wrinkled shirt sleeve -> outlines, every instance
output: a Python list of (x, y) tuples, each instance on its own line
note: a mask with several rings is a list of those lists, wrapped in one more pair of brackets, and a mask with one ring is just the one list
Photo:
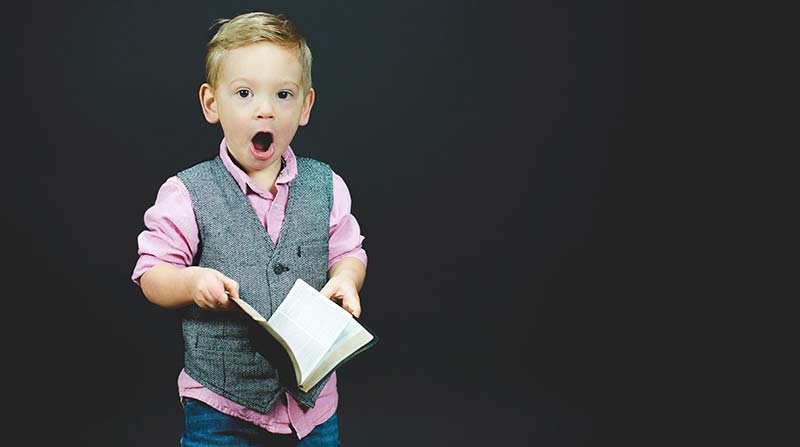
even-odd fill
[(341, 177), (333, 172), (333, 202), (330, 219), (329, 242), (329, 258), (328, 269), (344, 257), (355, 257), (367, 266), (367, 255), (362, 246), (364, 237), (361, 233), (360, 227), (356, 219), (351, 213), (351, 198), (349, 190)]
[(184, 184), (176, 175), (166, 180), (159, 190), (155, 203), (144, 213), (144, 222), (146, 229), (140, 233), (137, 239), (139, 259), (136, 264), (131, 279), (140, 286), (140, 278), (148, 269), (159, 263), (167, 263), (180, 267), (184, 267), (192, 265), (199, 243), (198, 228), (190, 195)]

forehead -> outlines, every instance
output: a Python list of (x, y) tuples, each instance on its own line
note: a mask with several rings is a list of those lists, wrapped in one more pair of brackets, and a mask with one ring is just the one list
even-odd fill
[(222, 56), (219, 71), (219, 81), (224, 82), (229, 82), (239, 77), (266, 81), (271, 80), (286, 80), (300, 84), (302, 79), (302, 66), (295, 50), (267, 42), (260, 42), (224, 51)]

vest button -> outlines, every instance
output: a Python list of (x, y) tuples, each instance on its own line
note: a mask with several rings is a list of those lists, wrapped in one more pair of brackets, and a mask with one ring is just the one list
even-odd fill
[(274, 272), (279, 275), (287, 271), (289, 271), (289, 268), (279, 263), (274, 266)]

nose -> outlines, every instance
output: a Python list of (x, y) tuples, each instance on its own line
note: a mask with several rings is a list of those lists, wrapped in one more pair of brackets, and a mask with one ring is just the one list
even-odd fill
[(274, 118), (274, 110), (271, 103), (270, 98), (266, 98), (257, 102), (256, 115), (256, 119), (270, 119)]

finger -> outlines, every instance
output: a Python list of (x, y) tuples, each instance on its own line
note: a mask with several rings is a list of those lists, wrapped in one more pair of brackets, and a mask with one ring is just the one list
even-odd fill
[(224, 283), (225, 281), (225, 290), (226, 290), (233, 296), (237, 298), (239, 298), (239, 283), (227, 277), (226, 277)]
[(224, 289), (228, 291), (230, 295), (239, 298), (239, 286), (238, 282), (220, 273), (220, 279), (223, 283)]
[(320, 291), (321, 294), (329, 298), (333, 299), (333, 295), (336, 291), (336, 286), (329, 282), (325, 284), (325, 285)]
[(200, 293), (199, 298), (197, 302), (198, 306), (205, 310), (215, 310), (216, 302), (212, 295), (208, 291), (204, 291)]
[(229, 296), (239, 297), (239, 284), (234, 280), (226, 276), (220, 272), (216, 271), (216, 277), (219, 281), (220, 288), (218, 292), (215, 288), (215, 298), (217, 302), (217, 309), (222, 310), (227, 310), (231, 308), (231, 300), (229, 300)]
[(360, 302), (358, 298), (351, 297), (347, 297), (343, 299), (342, 306), (346, 310), (352, 314), (356, 317), (360, 317), (361, 310)]
[(222, 281), (216, 281), (209, 285), (206, 296), (209, 303), (211, 307), (215, 310), (223, 309), (227, 307), (228, 303), (228, 298)]

